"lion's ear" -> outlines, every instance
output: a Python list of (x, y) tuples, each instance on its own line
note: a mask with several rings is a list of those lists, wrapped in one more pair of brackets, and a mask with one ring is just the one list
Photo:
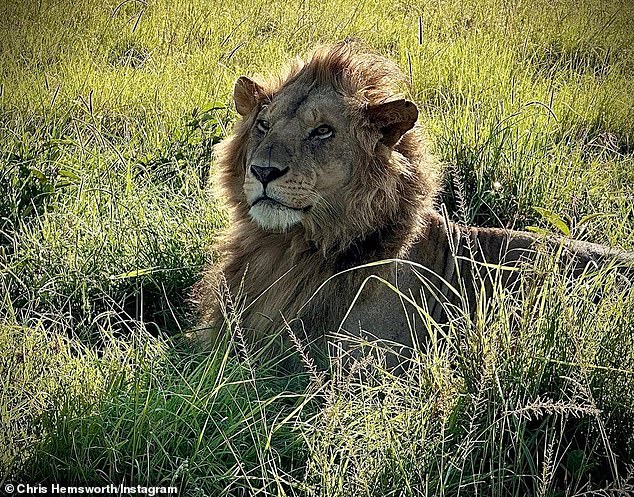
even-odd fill
[(369, 120), (383, 135), (381, 142), (390, 147), (396, 144), (407, 131), (414, 127), (418, 118), (418, 110), (415, 104), (404, 99), (400, 99), (371, 106), (367, 109)]
[(248, 115), (257, 105), (264, 96), (264, 89), (255, 81), (245, 76), (241, 76), (237, 80), (234, 87), (233, 96), (234, 101), (237, 112), (242, 116)]

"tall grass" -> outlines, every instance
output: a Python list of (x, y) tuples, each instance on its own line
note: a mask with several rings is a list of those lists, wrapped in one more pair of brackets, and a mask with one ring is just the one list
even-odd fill
[(207, 187), (214, 145), (226, 135), (235, 117), (230, 98), (233, 80), (241, 74), (267, 73), (316, 45), (356, 36), (403, 67), (436, 153), (447, 165), (442, 199), (454, 219), (480, 225), (553, 228), (547, 219), (562, 218), (577, 238), (634, 249), (634, 72), (634, 9), (629, 1), (504, 2), (493, 0), (273, 2), (117, 2), (4, 2), (0, 8), (0, 443), (0, 481), (177, 485), (181, 495), (625, 495), (634, 491), (634, 302), (630, 283), (602, 270), (571, 283), (546, 260), (518, 293), (500, 291), (473, 319), (440, 329), (430, 323), (417, 331), (425, 338), (421, 349), (410, 351), (409, 368), (399, 376), (386, 369), (381, 349), (354, 359), (339, 359), (335, 350), (328, 376), (314, 371), (308, 347), (297, 341), (298, 362), (310, 365), (301, 373), (285, 371), (283, 359), (240, 345), (236, 328), (213, 354), (199, 352), (180, 336), (192, 320), (186, 298), (204, 263), (214, 263), (213, 237), (227, 221), (221, 203)]

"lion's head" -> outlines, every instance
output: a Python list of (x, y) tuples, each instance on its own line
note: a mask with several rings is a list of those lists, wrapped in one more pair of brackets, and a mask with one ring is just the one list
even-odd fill
[(242, 118), (236, 127), (234, 135), (222, 144), (218, 154), (224, 188), (239, 220), (248, 219), (265, 232), (290, 232), (301, 229), (307, 238), (326, 249), (345, 247), (350, 241), (402, 216), (404, 203), (419, 210), (430, 204), (437, 187), (437, 171), (432, 160), (421, 160), (425, 152), (415, 126), (418, 115), (417, 107), (397, 94), (405, 78), (396, 65), (385, 58), (363, 52), (357, 43), (344, 42), (332, 47), (318, 49), (307, 62), (298, 61), (291, 65), (282, 77), (266, 81), (257, 81), (243, 76), (237, 80), (234, 90), (235, 107)]

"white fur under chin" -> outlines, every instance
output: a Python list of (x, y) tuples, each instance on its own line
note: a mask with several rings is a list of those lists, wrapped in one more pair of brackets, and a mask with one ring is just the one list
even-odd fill
[(302, 212), (295, 210), (286, 208), (282, 206), (273, 206), (259, 203), (249, 209), (249, 214), (254, 221), (262, 228), (268, 231), (274, 231), (283, 232), (287, 231), (293, 226), (301, 222)]

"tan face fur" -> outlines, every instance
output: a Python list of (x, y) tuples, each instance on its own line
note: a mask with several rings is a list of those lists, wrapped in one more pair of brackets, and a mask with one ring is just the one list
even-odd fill
[[(280, 91), (270, 103), (262, 105), (253, 118), (247, 149), (243, 190), (249, 209), (249, 215), (260, 227), (268, 231), (286, 231), (296, 224), (308, 222), (310, 218), (319, 218), (323, 221), (332, 216), (341, 215), (346, 186), (350, 180), (354, 156), (359, 155), (355, 147), (355, 141), (350, 131), (350, 118), (347, 114), (344, 98), (331, 87), (326, 86), (309, 88), (303, 81), (296, 81)], [(239, 85), (247, 84), (245, 78), (240, 78), (235, 92), (237, 108), (250, 111), (248, 104), (241, 107)]]
[[(362, 225), (357, 214), (350, 214), (359, 203), (359, 190), (366, 192), (372, 178), (385, 176), (386, 172), (370, 171), (373, 154), (383, 154), (387, 161), (392, 148), (416, 122), (418, 111), (413, 103), (400, 99), (371, 103), (350, 93), (331, 81), (318, 82), (312, 77), (291, 78), (274, 93), (270, 93), (253, 80), (243, 76), (237, 80), (234, 90), (234, 99), (237, 111), (243, 116), (244, 138), (246, 142), (243, 166), (243, 192), (250, 218), (263, 230), (271, 232), (285, 232), (300, 224), (310, 233), (330, 229), (347, 217), (349, 225)], [(368, 211), (364, 204), (359, 210)], [(300, 71), (299, 76), (311, 74)]]

